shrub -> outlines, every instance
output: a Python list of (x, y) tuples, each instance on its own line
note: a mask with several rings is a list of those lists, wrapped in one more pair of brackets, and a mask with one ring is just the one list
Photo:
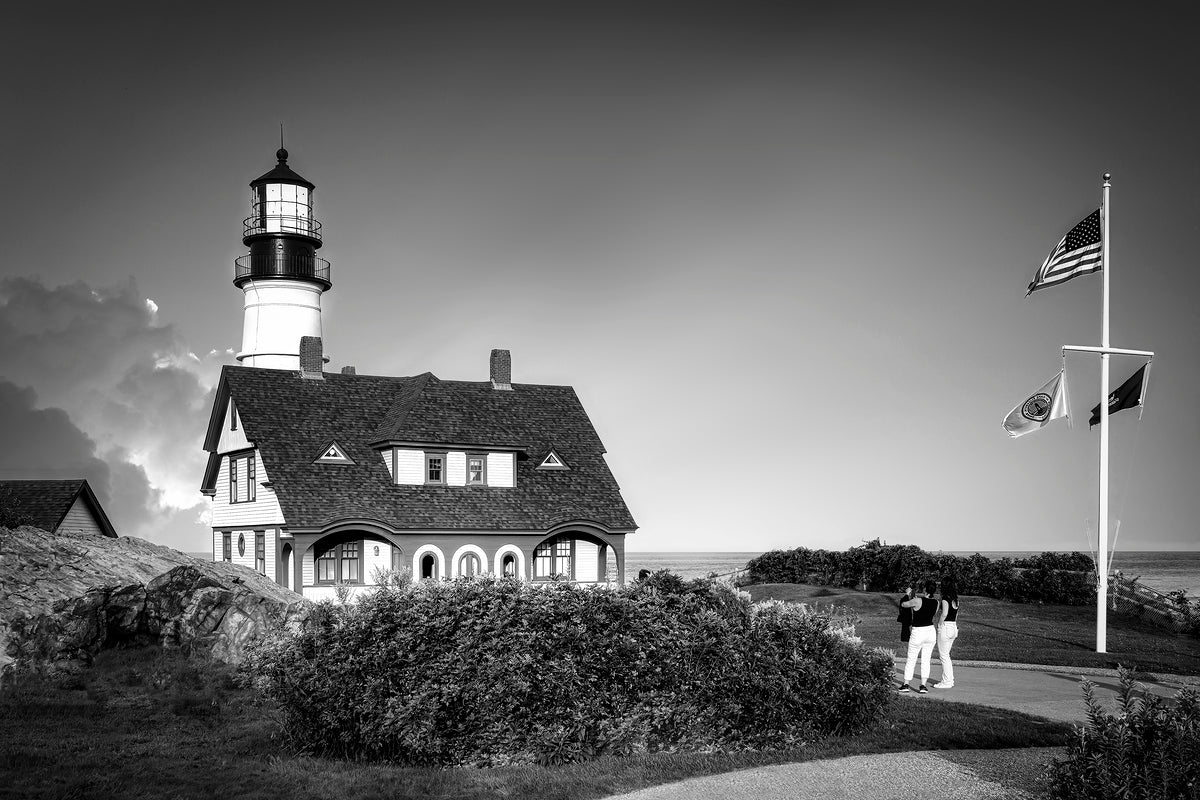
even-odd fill
[(1087, 712), (1087, 726), (1078, 729), (1068, 746), (1065, 760), (1052, 764), (1049, 773), (1051, 797), (1057, 800), (1105, 800), (1118, 798), (1136, 800), (1178, 800), (1182, 798), (1200, 798), (1200, 707), (1194, 689), (1182, 689), (1172, 701), (1137, 688), (1131, 670), (1118, 668), (1120, 687), (1115, 715), (1102, 710), (1094, 695), (1094, 683), (1083, 681), (1084, 702)]
[(310, 629), (258, 645), (241, 667), (244, 678), (280, 704), (283, 735), (298, 750), (315, 754), (391, 761), (407, 765), (489, 765), (566, 762), (652, 751), (765, 749), (797, 746), (818, 736), (862, 730), (881, 714), (890, 699), (891, 659), (864, 647), (823, 615), (776, 603), (752, 606), (747, 595), (709, 578), (686, 581), (663, 571), (620, 590), (558, 583), (537, 586), (510, 579), (480, 578), (386, 587), (346, 607), (326, 606)]
[(1044, 553), (1025, 559), (989, 559), (977, 553), (967, 558), (944, 553), (932, 554), (911, 545), (885, 545), (876, 539), (841, 553), (800, 547), (789, 551), (771, 551), (751, 560), (747, 567), (747, 583), (805, 583), (846, 587), (864, 586), (871, 591), (894, 591), (927, 578), (955, 577), (961, 593), (1024, 602), (1042, 602), (1073, 605), (1091, 604), (1095, 599), (1094, 565), (1089, 555), (1080, 553)]

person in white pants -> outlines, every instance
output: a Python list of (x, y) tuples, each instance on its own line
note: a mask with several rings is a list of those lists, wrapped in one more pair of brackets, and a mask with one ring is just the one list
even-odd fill
[(959, 608), (959, 601), (956, 581), (952, 578), (944, 578), (941, 584), (941, 593), (935, 623), (937, 647), (943, 675), (935, 686), (941, 690), (954, 687), (954, 672), (950, 652), (958, 634), (957, 619)]
[(921, 682), (917, 691), (921, 693), (928, 693), (927, 683), (930, 667), (930, 657), (936, 641), (934, 618), (939, 606), (932, 596), (938, 585), (933, 581), (926, 581), (919, 585), (916, 596), (910, 600), (902, 602), (901, 606), (912, 610), (912, 626), (908, 646), (904, 677), (904, 681), (898, 689), (902, 693), (911, 691), (910, 683), (914, 675), (918, 654), (921, 661)]

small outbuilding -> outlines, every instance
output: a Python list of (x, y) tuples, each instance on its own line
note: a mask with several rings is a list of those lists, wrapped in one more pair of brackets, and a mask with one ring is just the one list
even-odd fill
[(12, 527), (25, 524), (53, 533), (96, 533), (115, 538), (117, 533), (86, 479), (64, 480), (0, 480), (0, 520)]

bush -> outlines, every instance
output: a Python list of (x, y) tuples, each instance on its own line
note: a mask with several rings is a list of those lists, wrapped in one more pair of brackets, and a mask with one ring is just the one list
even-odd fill
[(747, 566), (748, 583), (804, 583), (845, 587), (864, 587), (871, 591), (895, 591), (924, 579), (953, 577), (958, 581), (960, 593), (1023, 602), (1041, 602), (1072, 605), (1086, 605), (1094, 602), (1096, 590), (1093, 563), (1089, 555), (1080, 553), (1044, 553), (1025, 559), (989, 559), (977, 553), (967, 558), (944, 553), (932, 554), (911, 545), (885, 545), (876, 539), (842, 553), (801, 547), (788, 551), (771, 551), (751, 560)]
[(314, 754), (420, 765), (550, 764), (653, 751), (764, 749), (794, 747), (821, 735), (861, 731), (880, 715), (890, 700), (891, 658), (879, 651), (869, 651), (847, 631), (801, 606), (771, 603), (752, 606), (747, 595), (709, 578), (687, 581), (662, 571), (637, 584), (618, 589), (577, 587), (563, 582), (536, 586), (510, 579), (481, 578), (383, 588), (344, 608), (326, 604), (309, 630), (258, 645), (243, 664), (242, 676), (280, 704), (283, 735), (298, 750)]
[(1069, 743), (1065, 761), (1053, 763), (1049, 772), (1051, 798), (1058, 800), (1104, 800), (1120, 798), (1134, 800), (1178, 800), (1182, 798), (1200, 798), (1200, 706), (1192, 689), (1181, 689), (1172, 702), (1139, 687), (1136, 695), (1132, 671), (1119, 668), (1118, 714), (1108, 714), (1100, 708), (1094, 694), (1094, 683), (1083, 681), (1084, 704), (1087, 710), (1087, 723)]

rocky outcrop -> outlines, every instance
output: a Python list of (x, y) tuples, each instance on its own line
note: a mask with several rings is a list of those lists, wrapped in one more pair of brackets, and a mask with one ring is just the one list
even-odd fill
[(271, 631), (302, 626), (310, 614), (313, 604), (254, 571), (228, 563), (201, 561), (172, 549), (132, 537), (111, 538), (95, 534), (54, 534), (26, 526), (12, 531), (0, 527), (0, 674), (18, 665), (87, 662), (101, 649), (124, 643), (159, 643), (208, 654), (221, 661), (238, 663), (248, 643)]

